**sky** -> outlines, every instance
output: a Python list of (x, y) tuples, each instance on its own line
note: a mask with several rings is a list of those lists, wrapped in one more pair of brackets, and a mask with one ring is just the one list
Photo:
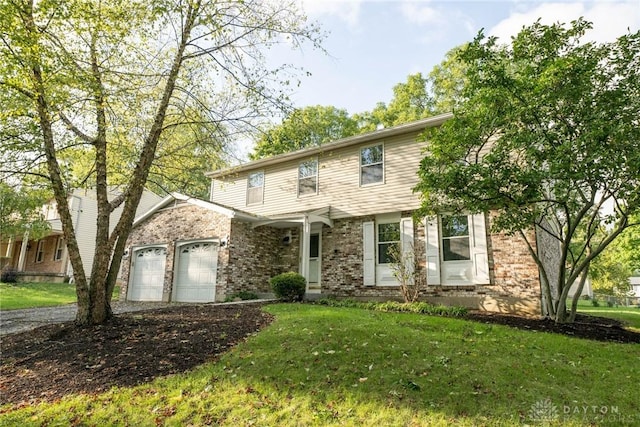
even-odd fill
[(298, 0), (309, 18), (318, 22), (328, 34), (323, 44), (327, 55), (306, 46), (301, 53), (282, 48), (274, 52), (271, 61), (293, 63), (304, 68), (312, 76), (302, 78), (301, 84), (292, 95), (294, 106), (300, 108), (313, 105), (329, 105), (345, 109), (351, 114), (372, 110), (378, 101), (388, 103), (391, 99), (393, 86), (406, 80), (408, 75), (420, 72), (425, 76), (442, 61), (447, 51), (474, 38), (482, 28), (486, 35), (499, 36), (505, 43), (524, 26), (532, 24), (539, 17), (544, 24), (558, 22), (567, 23), (583, 16), (595, 25), (586, 37), (595, 41), (613, 41), (619, 35), (640, 30), (640, 0), (628, 1), (589, 1), (579, 2), (565, 1), (555, 2), (533, 1), (416, 1), (386, 0)]

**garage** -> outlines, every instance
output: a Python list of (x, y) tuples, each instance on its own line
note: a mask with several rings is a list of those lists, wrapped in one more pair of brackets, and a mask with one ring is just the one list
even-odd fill
[(167, 251), (165, 247), (145, 247), (133, 251), (131, 282), (129, 288), (128, 300), (135, 301), (162, 301)]
[(218, 243), (212, 241), (185, 243), (179, 246), (177, 252), (177, 270), (175, 283), (173, 300), (181, 302), (211, 302), (215, 301), (215, 292), (216, 276), (218, 256)]

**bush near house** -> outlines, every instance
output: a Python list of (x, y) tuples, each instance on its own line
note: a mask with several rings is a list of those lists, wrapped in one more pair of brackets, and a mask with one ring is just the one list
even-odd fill
[(273, 291), (276, 297), (285, 301), (300, 301), (303, 299), (306, 287), (306, 279), (300, 274), (293, 272), (288, 272), (277, 275), (270, 279), (270, 283)]
[(17, 270), (11, 267), (5, 267), (2, 271), (0, 275), (0, 282), (5, 283), (16, 283), (17, 281)]

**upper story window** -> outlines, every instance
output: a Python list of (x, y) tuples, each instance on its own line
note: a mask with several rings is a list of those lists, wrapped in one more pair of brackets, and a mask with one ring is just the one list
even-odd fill
[(47, 220), (54, 220), (59, 218), (58, 212), (57, 209), (57, 202), (53, 201), (43, 207), (43, 211), (44, 219)]
[(318, 163), (317, 159), (301, 162), (298, 169), (298, 196), (302, 195), (317, 194), (318, 188)]
[(247, 205), (263, 203), (264, 177), (264, 172), (256, 172), (248, 175), (247, 186)]
[(470, 260), (469, 220), (467, 215), (458, 215), (454, 216), (442, 216), (442, 252), (444, 261), (463, 261)]
[(360, 158), (360, 185), (364, 185), (383, 182), (384, 178), (384, 166), (383, 162), (384, 158), (383, 144), (373, 146), (367, 147), (361, 149)]

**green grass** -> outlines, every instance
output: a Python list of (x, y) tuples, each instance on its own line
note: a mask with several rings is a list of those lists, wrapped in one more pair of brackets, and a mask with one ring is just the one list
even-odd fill
[(233, 425), (323, 426), (328, 425), (367, 426), (371, 425), (398, 426), (412, 425), (511, 426), (515, 424), (540, 424), (531, 419), (533, 406), (555, 408), (556, 412), (543, 411), (538, 414), (558, 414), (557, 419), (545, 425), (638, 425), (640, 421), (640, 402), (637, 398), (637, 386), (640, 375), (640, 345), (596, 342), (546, 333), (516, 330), (501, 326), (409, 313), (388, 313), (352, 308), (338, 308), (304, 304), (279, 304), (266, 307), (278, 319), (267, 328), (236, 347), (216, 362), (203, 365), (191, 372), (164, 378), (133, 388), (117, 388), (103, 394), (87, 396), (70, 396), (57, 403), (23, 407), (19, 409), (0, 408), (0, 425), (134, 425), (138, 426)]
[(634, 306), (624, 307), (621, 306), (617, 307), (610, 307), (606, 306), (606, 302), (600, 302), (601, 306), (597, 307), (594, 307), (591, 301), (583, 300), (579, 302), (578, 308), (578, 312), (595, 316), (611, 318), (624, 322), (629, 328), (640, 331), (640, 308)]
[[(76, 296), (75, 285), (66, 283), (18, 283), (12, 284), (0, 283), (0, 310), (8, 310), (29, 308), (53, 306), (68, 304), (76, 302)], [(116, 300), (119, 293), (119, 288), (115, 287), (113, 299)]]

